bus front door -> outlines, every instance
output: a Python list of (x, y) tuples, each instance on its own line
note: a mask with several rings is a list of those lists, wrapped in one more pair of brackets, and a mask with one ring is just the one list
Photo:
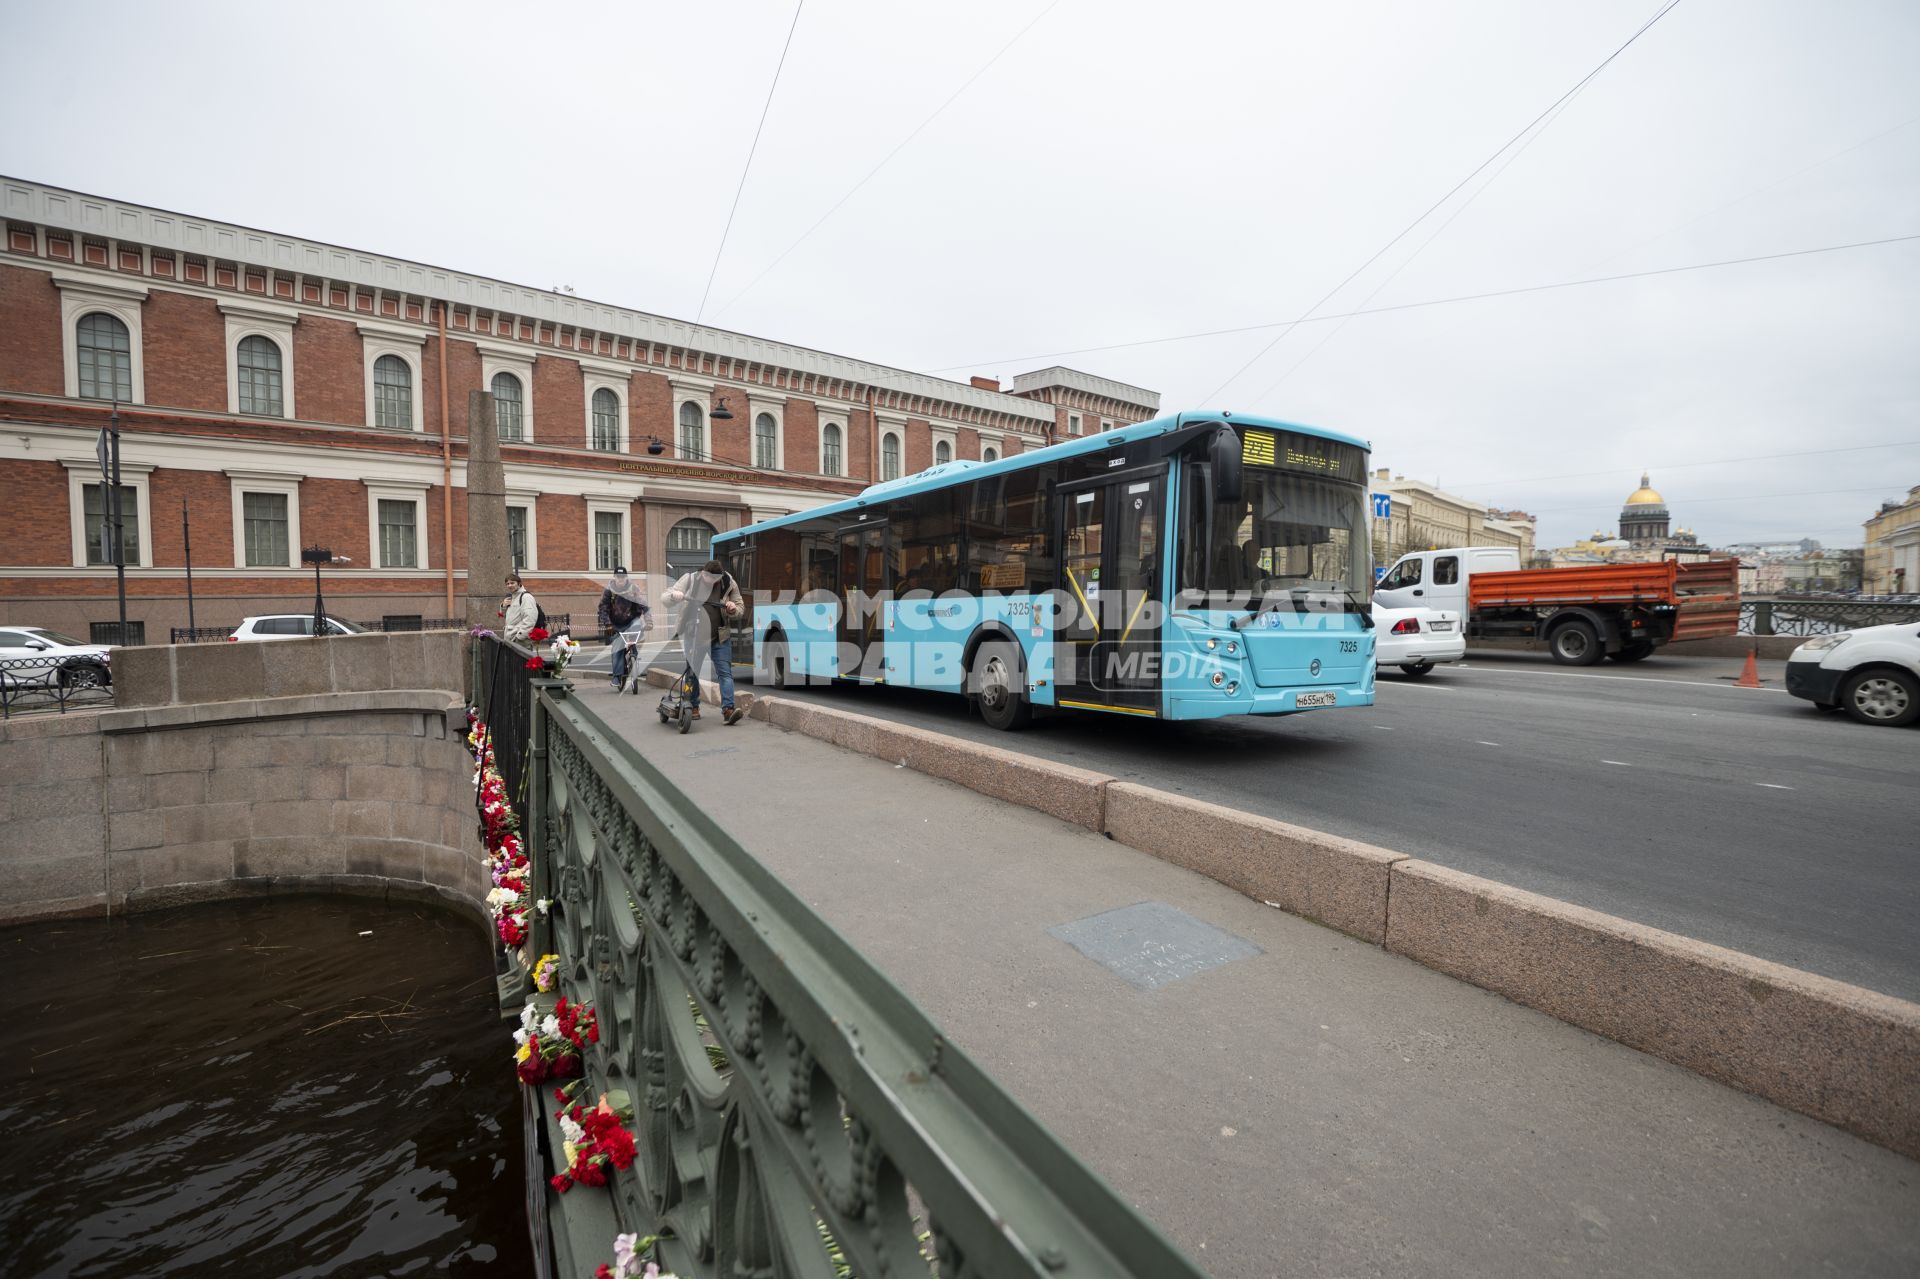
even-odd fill
[(835, 673), (842, 677), (877, 680), (882, 678), (882, 593), (891, 588), (889, 548), (894, 545), (888, 525), (883, 520), (839, 530), (839, 579), (840, 611), (838, 635), (840, 654)]
[(1059, 499), (1060, 571), (1056, 674), (1061, 684), (1055, 700), (1061, 706), (1157, 715), (1160, 707), (1159, 628), (1163, 620), (1161, 532), (1164, 491), (1164, 470), (1093, 480), (1061, 487)]

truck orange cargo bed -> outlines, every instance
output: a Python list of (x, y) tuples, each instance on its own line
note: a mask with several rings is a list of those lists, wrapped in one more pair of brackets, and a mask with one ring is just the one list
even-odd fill
[(1576, 607), (1582, 605), (1674, 605), (1677, 611), (1673, 639), (1677, 640), (1737, 634), (1739, 615), (1738, 562), (1729, 558), (1682, 564), (1671, 560), (1473, 574), (1468, 585), (1472, 610), (1524, 607)]

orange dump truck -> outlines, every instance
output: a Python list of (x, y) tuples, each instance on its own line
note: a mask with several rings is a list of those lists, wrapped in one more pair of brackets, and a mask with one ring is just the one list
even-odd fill
[(1469, 638), (1531, 638), (1545, 641), (1556, 662), (1586, 666), (1607, 657), (1624, 663), (1641, 660), (1669, 641), (1736, 635), (1740, 609), (1737, 560), (1717, 559), (1687, 563), (1671, 560), (1520, 570), (1517, 553), (1509, 548), (1466, 547), (1416, 552), (1403, 557), (1383, 577), (1373, 598), (1382, 607), (1423, 607), (1459, 611)]

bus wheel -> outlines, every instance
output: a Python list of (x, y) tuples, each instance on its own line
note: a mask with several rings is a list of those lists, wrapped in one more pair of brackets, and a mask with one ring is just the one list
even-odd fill
[(969, 673), (969, 685), (984, 722), (1000, 731), (1023, 727), (1030, 720), (1031, 708), (1025, 695), (1020, 655), (1016, 646), (1004, 640), (988, 640), (976, 651)]
[(766, 668), (770, 685), (775, 688), (784, 689), (790, 685), (790, 672), (786, 642), (782, 640), (767, 644), (765, 650)]
[(1548, 640), (1553, 659), (1560, 664), (1578, 666), (1592, 665), (1605, 655), (1593, 625), (1581, 620), (1573, 620), (1564, 623), (1554, 630)]

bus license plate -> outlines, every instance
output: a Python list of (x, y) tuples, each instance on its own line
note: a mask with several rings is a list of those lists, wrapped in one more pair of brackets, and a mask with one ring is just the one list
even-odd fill
[(1329, 707), (1337, 705), (1337, 694), (1331, 690), (1323, 692), (1303, 692), (1295, 694), (1294, 704), (1296, 708), (1319, 707)]

